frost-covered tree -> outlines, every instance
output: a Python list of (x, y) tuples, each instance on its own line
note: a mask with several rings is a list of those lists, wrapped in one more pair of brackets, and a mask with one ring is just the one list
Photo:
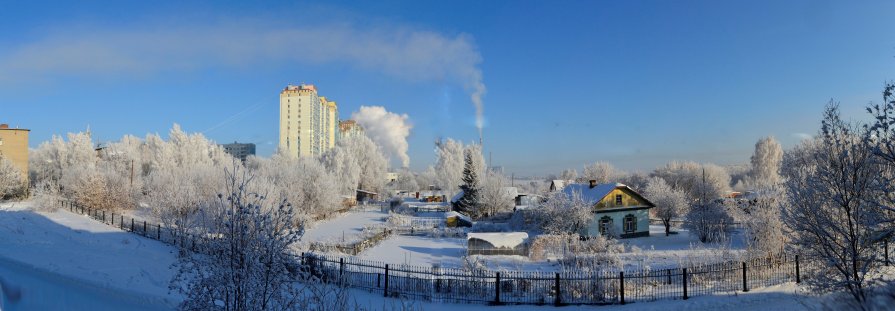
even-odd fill
[(757, 197), (747, 206), (745, 210), (738, 209), (742, 214), (740, 221), (744, 227), (744, 233), (747, 246), (749, 250), (756, 254), (780, 253), (784, 248), (788, 240), (781, 214), (781, 210), (787, 202), (785, 193), (780, 185), (775, 185), (759, 189), (757, 192)]
[(651, 178), (650, 175), (640, 171), (636, 171), (629, 174), (624, 174), (619, 177), (618, 182), (626, 185), (632, 189), (636, 191), (643, 191), (647, 186)]
[(600, 161), (602, 162), (596, 162), (585, 166), (581, 175), (578, 179), (579, 182), (587, 182), (590, 180), (595, 180), (599, 184), (605, 184), (613, 182), (616, 182), (622, 173), (610, 163)]
[(339, 191), (339, 184), (334, 174), (330, 173), (317, 158), (307, 157), (296, 158), (283, 154), (275, 154), (269, 159), (254, 157), (247, 159), (247, 165), (255, 177), (255, 186), (264, 189), (272, 195), (284, 198), (291, 202), (298, 221), (307, 221), (313, 216), (319, 216), (326, 215), (335, 211), (341, 206)]
[(26, 183), (23, 175), (20, 169), (14, 166), (10, 160), (4, 157), (0, 156), (0, 200), (4, 200), (25, 195)]
[(724, 168), (713, 164), (701, 164), (693, 162), (683, 162), (673, 161), (655, 170), (652, 175), (664, 179), (672, 188), (686, 192), (691, 203), (712, 201), (721, 197), (725, 194), (730, 191), (730, 176)]
[(755, 151), (751, 158), (751, 170), (749, 175), (752, 187), (766, 187), (775, 185), (781, 183), (781, 178), (779, 172), (783, 155), (783, 151), (779, 142), (773, 137), (769, 136), (758, 141), (755, 146)]
[(657, 177), (654, 177), (649, 179), (643, 193), (656, 207), (654, 210), (656, 216), (661, 219), (665, 228), (666, 237), (670, 234), (672, 220), (684, 216), (688, 210), (688, 203), (684, 191), (674, 189), (670, 186), (662, 179)]
[(339, 140), (335, 147), (323, 156), (325, 167), (335, 174), (340, 185), (340, 194), (345, 195), (354, 195), (356, 190), (359, 189), (376, 192), (383, 192), (385, 184), (385, 178), (388, 168), (388, 163), (387, 159), (379, 147), (374, 142), (364, 135), (359, 135)]
[(887, 83), (882, 93), (883, 97), (882, 104), (872, 105), (866, 109), (873, 117), (873, 122), (867, 125), (864, 140), (869, 145), (878, 165), (879, 173), (875, 185), (876, 191), (880, 194), (877, 207), (881, 210), (884, 218), (882, 230), (890, 233), (895, 231), (895, 94), (895, 83)]
[(397, 178), (394, 183), (395, 183), (395, 190), (413, 191), (417, 191), (421, 189), (417, 181), (417, 177), (409, 169), (405, 168), (400, 170), (397, 174)]
[(501, 213), (511, 212), (514, 206), (515, 197), (509, 190), (510, 182), (504, 175), (488, 170), (481, 179), (480, 186), (480, 200), (481, 208), (485, 214), (492, 216)]
[(461, 142), (449, 138), (444, 140), (439, 140), (435, 142), (436, 161), (434, 168), (436, 175), (436, 184), (438, 188), (451, 192), (455, 192), (461, 183), (465, 162), (464, 147)]
[(465, 152), (465, 163), (463, 171), (462, 184), (460, 187), (463, 193), (456, 204), (456, 208), (460, 211), (465, 213), (475, 218), (481, 217), (484, 213), (481, 209), (480, 196), (480, 184), (479, 175), (475, 166), (475, 162), (473, 152), (468, 149)]
[(872, 150), (865, 144), (855, 126), (840, 119), (838, 105), (832, 103), (825, 109), (820, 138), (805, 141), (784, 155), (783, 167), (784, 184), (789, 201), (783, 210), (783, 218), (789, 227), (793, 242), (810, 255), (821, 259), (821, 271), (807, 281), (810, 286), (820, 291), (847, 290), (861, 306), (867, 301), (868, 275), (878, 263), (874, 258), (877, 250), (876, 243), (880, 233), (881, 211), (874, 202), (877, 198), (874, 185), (880, 172), (874, 160)]
[(198, 255), (182, 248), (176, 265), (177, 273), (171, 283), (171, 288), (183, 294), (185, 298), (180, 307), (185, 310), (291, 310), (297, 308), (302, 292), (294, 282), (302, 277), (295, 264), (294, 254), (290, 247), (302, 236), (302, 226), (294, 226), (293, 210), (286, 200), (273, 201), (262, 194), (249, 192), (252, 176), (234, 171), (227, 172), (225, 181), (227, 192), (201, 206), (196, 229), (197, 236), (205, 237)]
[(533, 211), (536, 221), (544, 232), (551, 234), (585, 234), (588, 226), (593, 217), (593, 209), (592, 205), (583, 199), (579, 193), (568, 194), (564, 192), (559, 191), (550, 193), (546, 201), (537, 209)]
[(558, 178), (561, 180), (568, 181), (572, 181), (576, 180), (578, 176), (578, 172), (574, 169), (565, 169), (567, 170), (563, 170)]

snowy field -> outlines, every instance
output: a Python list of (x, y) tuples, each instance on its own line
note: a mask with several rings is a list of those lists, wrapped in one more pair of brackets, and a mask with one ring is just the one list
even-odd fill
[(173, 248), (162, 243), (121, 231), (83, 216), (60, 210), (56, 212), (37, 212), (30, 210), (32, 203), (0, 203), (0, 275), (5, 283), (21, 289), (21, 300), (17, 302), (4, 302), (5, 310), (56, 310), (60, 309), (103, 310), (166, 310), (175, 307), (181, 298), (168, 294), (168, 283), (174, 272), (168, 268), (177, 259)]

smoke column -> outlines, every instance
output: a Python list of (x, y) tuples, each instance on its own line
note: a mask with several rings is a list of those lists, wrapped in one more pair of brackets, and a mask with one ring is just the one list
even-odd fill
[(352, 113), (352, 119), (356, 121), (363, 129), (367, 136), (383, 149), (384, 152), (390, 156), (396, 157), (401, 161), (402, 167), (409, 167), (410, 158), (407, 153), (408, 149), (408, 144), (407, 139), (413, 126), (408, 121), (409, 117), (405, 114), (398, 114), (386, 111), (385, 107), (377, 106), (361, 106), (358, 112)]

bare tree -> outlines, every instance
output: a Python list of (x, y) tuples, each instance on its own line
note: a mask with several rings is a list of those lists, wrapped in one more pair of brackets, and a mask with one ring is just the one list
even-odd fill
[(785, 187), (790, 202), (783, 211), (784, 220), (790, 227), (790, 235), (795, 243), (812, 256), (817, 256), (822, 264), (822, 271), (807, 282), (817, 290), (828, 291), (846, 289), (862, 307), (867, 300), (868, 274), (876, 264), (874, 258), (874, 243), (878, 234), (880, 214), (874, 203), (873, 186), (879, 171), (873, 160), (871, 149), (864, 144), (855, 126), (840, 119), (838, 106), (831, 102), (826, 108), (820, 139), (805, 141), (784, 156), (783, 173), (786, 178)]

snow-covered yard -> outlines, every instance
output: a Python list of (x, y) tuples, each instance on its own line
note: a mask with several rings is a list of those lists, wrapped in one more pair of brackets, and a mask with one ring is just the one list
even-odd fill
[(329, 242), (348, 243), (357, 241), (366, 226), (384, 225), (388, 215), (377, 208), (374, 210), (368, 209), (360, 211), (354, 211), (343, 214), (336, 218), (316, 223), (306, 230), (302, 238), (302, 242)]

